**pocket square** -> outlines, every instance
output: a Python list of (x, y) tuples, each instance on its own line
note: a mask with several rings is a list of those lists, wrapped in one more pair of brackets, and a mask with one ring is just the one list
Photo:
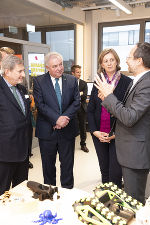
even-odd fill
[(25, 95), (25, 98), (28, 99), (29, 97), (29, 95)]

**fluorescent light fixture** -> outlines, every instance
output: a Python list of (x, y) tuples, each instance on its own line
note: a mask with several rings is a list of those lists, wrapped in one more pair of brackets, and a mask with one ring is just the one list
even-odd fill
[(108, 0), (111, 2), (116, 6), (123, 11), (128, 14), (132, 14), (132, 8), (122, 0)]
[(103, 8), (111, 7), (113, 5), (109, 4), (111, 5), (105, 5), (93, 6), (89, 7), (81, 8), (83, 11), (87, 11), (100, 9)]
[(27, 32), (35, 32), (35, 26), (30, 24), (26, 24)]

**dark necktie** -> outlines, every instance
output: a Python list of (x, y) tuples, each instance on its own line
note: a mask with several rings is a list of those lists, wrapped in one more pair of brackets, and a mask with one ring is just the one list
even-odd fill
[(60, 109), (60, 115), (62, 113), (61, 104), (61, 92), (59, 82), (58, 84), (59, 78), (55, 78), (55, 82), (56, 80), (55, 85), (55, 90), (58, 101)]
[(133, 80), (132, 80), (129, 85), (127, 89), (122, 102), (125, 103), (127, 99), (129, 93), (133, 84)]
[(20, 99), (16, 90), (16, 87), (15, 86), (11, 86), (12, 92), (18, 103), (24, 115), (25, 115), (25, 112), (22, 104)]
[[(129, 93), (133, 84), (133, 80), (132, 80), (129, 85), (125, 93), (123, 100), (122, 101), (124, 105), (126, 101)], [(115, 130), (116, 122), (117, 119), (115, 118), (111, 128), (111, 131), (109, 132), (109, 136), (112, 136)]]

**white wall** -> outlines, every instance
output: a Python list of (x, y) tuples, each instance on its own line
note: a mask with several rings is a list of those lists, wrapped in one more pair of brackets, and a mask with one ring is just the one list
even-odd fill
[(88, 81), (93, 81), (94, 76), (97, 72), (98, 49), (98, 23), (107, 22), (119, 21), (146, 18), (150, 18), (150, 8), (146, 8), (143, 6), (138, 6), (140, 7), (133, 8), (133, 10), (132, 15), (128, 15), (123, 12), (119, 10), (119, 16), (117, 11), (115, 10), (98, 10), (88, 11), (87, 10), (85, 19), (84, 36), (84, 69), (86, 73), (85, 74), (84, 79)]

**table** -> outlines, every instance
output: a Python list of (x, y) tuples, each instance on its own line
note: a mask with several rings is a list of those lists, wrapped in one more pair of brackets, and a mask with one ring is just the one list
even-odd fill
[[(28, 189), (26, 185), (27, 181), (24, 181), (24, 182), (20, 184), (14, 188), (10, 190), (12, 193), (20, 195), (27, 199), (33, 200), (34, 203), (33, 203), (26, 208), (27, 209), (22, 210), (21, 207), (16, 208), (13, 206), (9, 207), (5, 206), (0, 206), (0, 224), (5, 225), (32, 225), (37, 224), (39, 225), (41, 223), (35, 223), (32, 221), (37, 221), (39, 218), (39, 214), (44, 212), (46, 210), (51, 210), (54, 215), (56, 211), (57, 212), (57, 216), (58, 218), (62, 218), (64, 219), (59, 221), (58, 225), (84, 225), (78, 219), (77, 215), (74, 211), (72, 205), (75, 201), (86, 196), (89, 196), (89, 193), (83, 191), (75, 188), (71, 189), (59, 188), (60, 199), (53, 201), (47, 200), (41, 201), (32, 199), (32, 194), (34, 193)], [(136, 225), (135, 220), (133, 220), (133, 221), (128, 224), (132, 225)]]
[[(89, 195), (88, 193), (78, 189), (74, 188), (72, 189), (58, 188), (60, 196), (60, 199), (54, 201), (48, 200), (41, 201), (37, 200), (35, 200), (34, 204), (25, 209), (24, 212), (20, 209), (15, 209), (14, 207), (0, 206), (0, 224), (3, 225), (35, 225), (40, 223), (35, 223), (32, 221), (37, 221), (39, 218), (39, 214), (44, 212), (46, 210), (51, 210), (54, 215), (56, 211), (58, 215), (57, 217), (59, 218), (63, 218), (64, 219), (59, 221), (58, 225), (84, 225), (78, 219), (77, 215), (74, 211), (72, 205), (75, 201), (76, 200)], [(9, 191), (15, 194), (21, 195), (25, 198), (32, 198), (33, 192), (28, 189), (26, 185), (27, 181), (25, 181)]]

